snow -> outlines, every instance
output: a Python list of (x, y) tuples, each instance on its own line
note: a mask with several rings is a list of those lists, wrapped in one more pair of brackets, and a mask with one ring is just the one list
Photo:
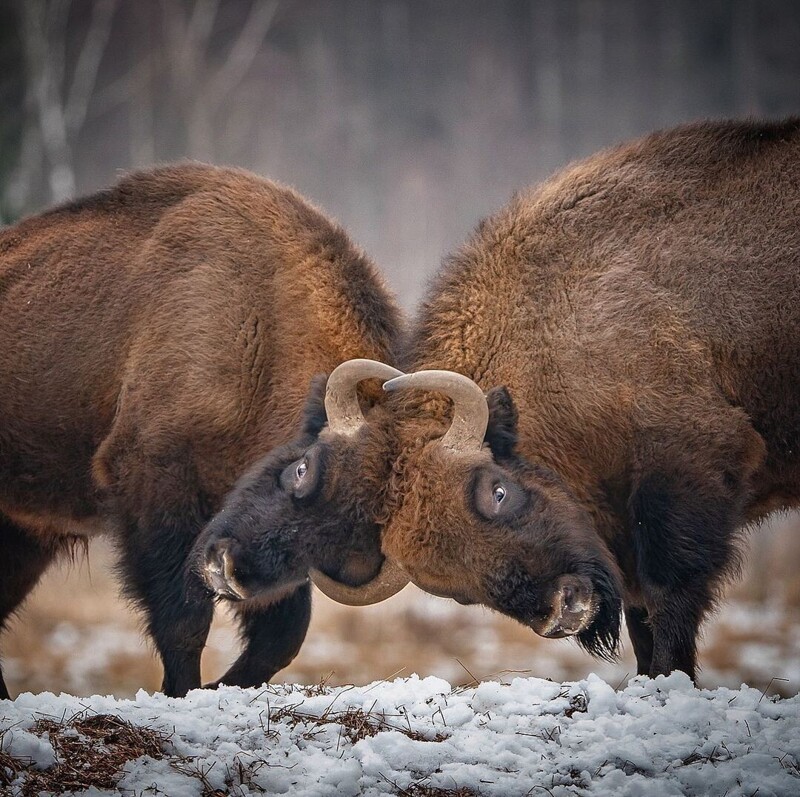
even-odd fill
[[(432, 794), (467, 788), (474, 794), (502, 797), (529, 795), (713, 795), (774, 797), (800, 794), (800, 696), (773, 699), (753, 687), (697, 689), (683, 673), (652, 679), (637, 676), (619, 691), (596, 676), (562, 684), (535, 678), (516, 678), (507, 683), (487, 681), (470, 688), (454, 688), (440, 677), (408, 678), (335, 688), (272, 685), (257, 689), (194, 690), (183, 700), (139, 691), (134, 700), (24, 693), (14, 701), (0, 701), (0, 749), (9, 755), (29, 758), (41, 769), (53, 763), (56, 755), (50, 743), (30, 732), (37, 720), (107, 712), (169, 735), (162, 761), (144, 757), (126, 763), (115, 791), (89, 790), (81, 794), (166, 794), (172, 797), (197, 797), (214, 792), (237, 795), (290, 793), (294, 796)], [(21, 777), (9, 787), (12, 795), (21, 794)]]

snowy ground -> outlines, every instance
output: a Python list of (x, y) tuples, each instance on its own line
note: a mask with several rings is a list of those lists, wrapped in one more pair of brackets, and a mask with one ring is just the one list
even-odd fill
[[(30, 795), (50, 783), (98, 785), (84, 794), (165, 795), (172, 797), (267, 794), (315, 795), (406, 795), (436, 797), (551, 795), (747, 795), (796, 797), (800, 792), (800, 696), (779, 700), (753, 688), (697, 690), (682, 673), (665, 678), (632, 680), (619, 692), (598, 677), (562, 684), (534, 678), (517, 678), (507, 683), (488, 681), (469, 688), (455, 688), (438, 677), (400, 679), (358, 687), (271, 686), (258, 690), (195, 691), (183, 700), (140, 692), (134, 700), (22, 694), (16, 701), (0, 701), (0, 794)], [(111, 780), (92, 779), (94, 769), (112, 773)], [(146, 728), (147, 738), (134, 734), (137, 728)], [(107, 714), (138, 727), (132, 730)]]

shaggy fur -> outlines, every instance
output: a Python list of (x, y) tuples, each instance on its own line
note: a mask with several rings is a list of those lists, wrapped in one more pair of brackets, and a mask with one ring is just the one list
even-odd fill
[[(404, 369), (442, 368), (468, 375), (488, 392), (490, 419), (483, 450), (456, 457), (437, 444), (450, 423), (450, 401), (435, 392), (403, 391), (372, 411), (369, 421), (352, 440), (328, 433), (319, 397), (311, 396), (305, 434), (279, 455), (270, 455), (241, 481), (199, 542), (209, 546), (221, 538), (235, 545), (254, 589), (279, 592), (293, 587), (314, 560), (332, 577), (356, 586), (377, 570), (376, 539), (421, 588), (467, 603), (482, 602), (548, 635), (566, 577), (577, 591), (591, 584), (585, 626), (575, 629), (578, 642), (595, 655), (614, 655), (623, 606), (640, 672), (654, 675), (680, 668), (694, 676), (698, 626), (738, 564), (738, 530), (775, 509), (800, 505), (800, 225), (800, 120), (773, 123), (731, 122), (695, 124), (652, 135), (576, 164), (537, 188), (521, 194), (481, 224), (466, 245), (447, 261), (420, 310)], [(298, 463), (307, 462), (313, 486), (294, 497), (287, 487)], [(509, 507), (491, 516), (493, 489), (503, 486)], [(340, 530), (353, 528), (348, 561)]]
[[(611, 653), (616, 646), (620, 597), (624, 603), (640, 672), (654, 675), (680, 668), (694, 676), (697, 629), (727, 579), (737, 571), (737, 530), (774, 509), (800, 505), (800, 122), (708, 122), (657, 133), (576, 164), (535, 189), (516, 196), (503, 210), (482, 222), (468, 243), (445, 263), (418, 315), (407, 371), (438, 367), (468, 375), (486, 390), (504, 386), (503, 394), (490, 393), (492, 416), (484, 452), (457, 458), (436, 447), (447, 424), (449, 402), (433, 393), (401, 392), (392, 403), (400, 449), (382, 545), (424, 588), (465, 601), (485, 603), (535, 626), (555, 577), (564, 572), (590, 573), (599, 603), (593, 624), (579, 638), (594, 653)], [(529, 496), (528, 510), (504, 523), (478, 515), (468, 488), (476, 471), (489, 468), (496, 482), (523, 488)]]
[[(118, 540), (125, 591), (145, 612), (147, 628), (164, 662), (164, 692), (177, 696), (200, 684), (199, 662), (212, 614), (212, 598), (184, 569), (191, 547), (236, 480), (267, 452), (295, 458), (291, 441), (300, 425), (310, 378), (356, 356), (392, 362), (400, 316), (372, 265), (339, 228), (292, 191), (242, 171), (187, 164), (133, 174), (110, 189), (28, 219), (0, 234), (0, 628), (70, 538), (109, 530)], [(240, 607), (245, 650), (222, 681), (246, 685), (263, 682), (294, 657), (305, 635), (310, 609), (305, 579), (281, 601)], [(359, 539), (350, 526), (328, 534), (330, 569), (345, 566), (334, 548)], [(381, 561), (374, 527), (370, 526), (372, 558)], [(285, 498), (284, 516), (291, 515), (292, 504)], [(8, 694), (0, 676), (0, 698)]]

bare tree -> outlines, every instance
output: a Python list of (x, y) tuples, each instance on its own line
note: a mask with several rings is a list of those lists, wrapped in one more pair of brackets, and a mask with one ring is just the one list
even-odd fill
[(12, 204), (23, 208), (28, 202), (37, 174), (42, 174), (39, 162), (43, 160), (50, 201), (62, 201), (74, 195), (76, 187), (75, 171), (72, 155), (72, 143), (84, 124), (90, 99), (94, 90), (101, 61), (106, 48), (118, 0), (96, 0), (92, 7), (91, 17), (68, 81), (66, 64), (68, 19), (71, 0), (18, 0), (27, 77), (26, 96), (27, 123), (24, 130), (20, 164), (10, 189)]
[(213, 161), (215, 152), (214, 121), (226, 101), (246, 76), (262, 45), (278, 7), (278, 0), (254, 0), (247, 17), (224, 59), (214, 68), (211, 63), (210, 44), (215, 21), (219, 8), (219, 0), (196, 0), (186, 13), (179, 3), (162, 0), (166, 50), (169, 55), (168, 68), (187, 134), (187, 147), (189, 156)]
[[(98, 87), (98, 77), (120, 0), (93, 0), (80, 8), (70, 0), (17, 0), (26, 76), (25, 95), (26, 120), (22, 134), (19, 161), (6, 188), (6, 202), (14, 215), (39, 202), (60, 202), (75, 195), (77, 182), (75, 151), (88, 120), (124, 106), (129, 122), (129, 160), (138, 167), (151, 162), (161, 155), (156, 128), (159, 118), (171, 122), (184, 140), (179, 147), (181, 154), (214, 161), (218, 143), (217, 121), (249, 71), (262, 46), (278, 7), (278, 0), (254, 0), (236, 36), (225, 33), (225, 54), (215, 55), (215, 26), (221, 5), (219, 0), (195, 0), (188, 4), (168, 0), (136, 11), (144, 34), (127, 73)], [(88, 7), (88, 20), (84, 25), (74, 12)], [(155, 75), (165, 78), (154, 89)], [(162, 102), (170, 108), (171, 114), (163, 114)]]

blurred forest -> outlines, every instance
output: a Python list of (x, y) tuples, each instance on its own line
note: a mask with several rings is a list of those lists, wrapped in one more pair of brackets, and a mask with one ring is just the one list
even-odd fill
[(443, 254), (458, 245), (478, 219), (505, 202), (513, 190), (543, 178), (569, 160), (653, 129), (705, 116), (784, 115), (800, 111), (800, 3), (791, 0), (304, 0), (0, 0), (0, 214), (7, 221), (46, 205), (111, 183), (119, 171), (184, 157), (242, 166), (293, 185), (336, 217), (373, 256), (406, 306), (412, 306)]
[[(543, 178), (568, 161), (650, 130), (702, 117), (800, 114), (800, 2), (792, 0), (260, 0), (0, 0), (0, 219), (4, 222), (113, 182), (119, 172), (184, 157), (237, 165), (292, 185), (340, 221), (371, 254), (406, 308), (411, 310), (443, 255), (458, 245), (480, 218), (505, 202), (514, 190)], [(318, 598), (312, 628), (300, 657), (278, 678), (361, 682), (402, 672), (435, 673), (462, 684), (515, 668), (551, 678), (578, 677), (596, 669), (615, 684), (633, 672), (630, 649), (617, 667), (597, 664), (568, 642), (540, 641), (529, 631), (489, 612), (422, 595), (410, 588), (386, 604), (355, 611)], [(104, 542), (92, 544), (91, 562), (49, 574), (2, 642), (11, 691), (42, 689), (133, 694), (138, 686), (157, 688), (160, 678), (156, 661), (141, 641), (133, 613), (119, 600), (109, 572), (113, 556)], [(702, 655), (705, 683), (755, 684), (795, 694), (800, 686), (800, 522), (790, 515), (752, 535), (746, 576), (709, 628)], [(235, 631), (223, 617), (215, 626), (204, 665), (207, 677), (217, 676), (236, 653)]]

